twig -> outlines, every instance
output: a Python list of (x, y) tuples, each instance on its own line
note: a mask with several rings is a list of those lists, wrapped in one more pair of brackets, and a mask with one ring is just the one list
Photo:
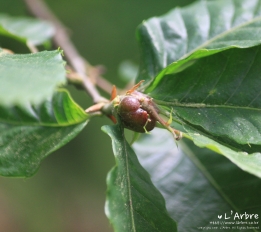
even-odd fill
[(102, 97), (91, 80), (86, 73), (86, 68), (87, 62), (80, 55), (75, 47), (71, 42), (64, 26), (54, 15), (48, 8), (45, 3), (41, 0), (24, 0), (28, 8), (32, 14), (39, 18), (50, 22), (55, 26), (56, 32), (53, 39), (56, 45), (60, 46), (64, 51), (66, 57), (74, 70), (81, 76), (83, 80), (82, 82), (83, 86), (88, 93), (92, 98), (94, 103), (97, 103), (106, 100), (106, 99)]
[(37, 53), (38, 51), (37, 47), (32, 44), (29, 42), (26, 43), (26, 44), (29, 49), (32, 53)]
[(100, 87), (101, 89), (110, 94), (112, 90), (113, 86), (114, 85), (110, 83), (110, 82), (103, 78), (100, 77), (102, 76), (97, 76), (95, 80), (96, 85)]

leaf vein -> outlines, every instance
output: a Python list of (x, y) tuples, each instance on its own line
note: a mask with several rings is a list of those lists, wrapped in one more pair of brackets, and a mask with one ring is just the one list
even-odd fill
[[(223, 66), (222, 72), (221, 72), (216, 80), (216, 81), (211, 89), (215, 89), (215, 88), (221, 80), (222, 77), (227, 67), (228, 63), (229, 57), (228, 57), (225, 64)], [(211, 96), (211, 94), (209, 93), (202, 102), (203, 103), (206, 101), (209, 96)]]
[(203, 48), (207, 48), (207, 46), (219, 39), (234, 31), (235, 31), (240, 28), (241, 28), (250, 24), (258, 21), (261, 20), (261, 16), (254, 18), (251, 20), (245, 22), (234, 27), (229, 30), (227, 30), (213, 37), (200, 45), (189, 52), (184, 54), (179, 60), (181, 60), (189, 56), (194, 53), (194, 52)]
[(259, 50), (259, 46), (258, 49), (255, 50), (255, 55), (254, 55), (250, 64), (248, 67), (248, 68), (245, 74), (243, 74), (243, 78), (240, 81), (237, 86), (234, 90), (232, 94), (230, 96), (224, 103), (224, 104), (228, 103), (231, 98), (236, 94), (244, 79), (246, 79), (247, 76), (252, 67), (254, 62)]

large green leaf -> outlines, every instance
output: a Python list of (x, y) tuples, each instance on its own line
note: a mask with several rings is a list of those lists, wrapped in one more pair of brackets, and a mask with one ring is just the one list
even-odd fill
[(140, 25), (139, 34), (143, 51), (143, 56), (140, 74), (138, 79), (146, 79), (144, 91), (154, 98), (157, 103), (170, 112), (172, 110), (174, 120), (181, 124), (190, 133), (202, 135), (198, 137), (190, 136), (197, 144), (213, 148), (220, 153), (225, 155), (240, 167), (260, 177), (261, 125), (261, 102), (259, 86), (261, 86), (260, 66), (261, 60), (260, 44), (261, 32), (261, 1), (257, 0), (222, 0), (218, 1), (200, 1), (181, 9), (175, 9), (165, 16), (151, 19)]
[(2, 106), (0, 101), (0, 122), (8, 123), (12, 124), (21, 125), (27, 125), (34, 126), (32, 125), (41, 126), (69, 126), (75, 124), (80, 123), (87, 120), (87, 115), (80, 106), (75, 103), (66, 90), (60, 89), (54, 93), (54, 95), (47, 100), (38, 105), (33, 105), (29, 104), (23, 107), (17, 106)]
[(232, 49), (207, 57), (200, 59), (191, 66), (181, 72), (164, 76), (155, 89), (149, 94), (161, 104), (174, 109), (174, 115), (185, 124), (188, 124), (199, 131), (218, 137), (220, 141), (230, 144), (228, 140), (233, 141), (239, 144), (252, 144), (261, 145), (261, 99), (259, 86), (261, 86), (261, 46), (245, 49)]
[[(242, 228), (248, 226), (256, 227), (260, 225), (242, 224), (235, 225), (237, 221), (248, 222), (254, 221), (261, 224), (260, 215), (257, 220), (240, 220), (234, 219), (235, 213), (261, 214), (261, 202), (260, 198), (261, 190), (261, 180), (241, 170), (225, 158), (208, 150), (198, 148), (185, 142), (184, 140), (179, 143), (179, 148), (176, 147), (172, 135), (167, 131), (160, 129), (154, 129), (149, 135), (143, 134), (133, 147), (141, 163), (151, 176), (152, 180), (155, 185), (161, 192), (165, 198), (168, 211), (173, 219), (177, 221), (178, 227), (178, 231), (183, 232), (192, 231), (201, 231), (205, 228), (210, 227), (209, 231), (226, 231), (221, 226), (230, 226), (226, 230), (231, 231), (239, 231), (239, 227), (233, 230), (231, 224), (220, 224), (223, 222), (234, 222), (235, 226), (243, 226), (240, 231), (258, 231), (257, 229), (249, 230)], [(222, 216), (221, 220), (217, 216)], [(227, 218), (231, 219), (225, 219), (225, 213)], [(219, 227), (214, 230), (213, 227)]]
[(55, 31), (53, 26), (50, 23), (36, 19), (29, 18), (23, 17), (11, 17), (5, 14), (0, 14), (0, 34), (11, 37), (28, 44), (37, 45), (41, 44), (45, 42), (53, 36)]
[(227, 157), (241, 168), (257, 176), (261, 177), (261, 106), (260, 90), (261, 80), (260, 76), (261, 46), (244, 49), (232, 49), (207, 57), (199, 59), (192, 65), (181, 72), (164, 76), (153, 91), (150, 94), (158, 103), (169, 110), (173, 109), (173, 118), (183, 125), (183, 128), (194, 135), (191, 137), (197, 145), (209, 147)]
[(61, 55), (61, 51), (47, 51), (31, 54), (15, 54), (13, 55), (7, 54), (0, 50), (0, 99), (0, 104), (3, 106), (10, 106), (17, 105), (25, 107), (29, 104), (38, 104), (50, 98), (57, 87), (63, 84), (65, 84), (66, 80), (64, 65)]
[(83, 129), (87, 122), (83, 122), (78, 124), (64, 127), (51, 127), (33, 126), (29, 126), (13, 125), (4, 123), (0, 123), (0, 175), (4, 176), (19, 177), (28, 177), (33, 175), (37, 170), (39, 166), (41, 161), (48, 155), (59, 148), (67, 143), (72, 139)]
[[(146, 80), (144, 87), (148, 86), (154, 79), (157, 75), (162, 76), (161, 71), (165, 72), (168, 70), (162, 70), (169, 65), (178, 60), (187, 59), (177, 65), (179, 66), (185, 66), (189, 65), (188, 61), (213, 54), (232, 47), (246, 48), (257, 45), (261, 43), (261, 0), (218, 0), (216, 1), (198, 1), (187, 7), (181, 8), (176, 8), (164, 16), (152, 18), (143, 22), (138, 29), (138, 37), (141, 47), (141, 65), (138, 80)], [(155, 88), (155, 83), (151, 88)], [(172, 64), (175, 66), (178, 64)], [(180, 69), (185, 67), (179, 67)]]
[(133, 231), (151, 232), (155, 231), (168, 232), (172, 232), (176, 231), (176, 224), (168, 215), (165, 206), (165, 202), (162, 196), (154, 186), (152, 183), (148, 174), (141, 166), (134, 152), (125, 139), (123, 129), (118, 124), (113, 126), (104, 126), (102, 129), (112, 138), (113, 149), (116, 161), (116, 166), (112, 169), (108, 175), (107, 180), (108, 189), (107, 192), (106, 213), (114, 227), (114, 231), (120, 232), (127, 231)]

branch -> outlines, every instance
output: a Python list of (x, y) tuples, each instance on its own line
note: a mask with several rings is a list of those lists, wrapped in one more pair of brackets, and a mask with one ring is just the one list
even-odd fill
[(102, 97), (91, 80), (88, 76), (86, 72), (86, 66), (89, 65), (84, 58), (82, 58), (75, 47), (70, 40), (66, 30), (64, 26), (54, 15), (42, 0), (24, 0), (30, 12), (37, 17), (44, 20), (48, 21), (54, 25), (56, 32), (53, 38), (55, 44), (63, 49), (67, 59), (70, 64), (75, 71), (81, 76), (82, 80), (82, 84), (86, 91), (92, 98), (94, 103), (105, 101), (106, 99)]

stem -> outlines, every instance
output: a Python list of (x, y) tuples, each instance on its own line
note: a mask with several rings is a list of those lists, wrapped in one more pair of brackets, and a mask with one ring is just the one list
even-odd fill
[(75, 47), (70, 40), (66, 30), (63, 24), (59, 21), (42, 0), (24, 0), (28, 8), (32, 14), (41, 19), (47, 20), (53, 24), (56, 30), (56, 32), (53, 38), (55, 44), (63, 49), (65, 54), (68, 61), (71, 65), (74, 70), (82, 77), (82, 84), (86, 91), (92, 98), (94, 103), (100, 102), (106, 100), (106, 99), (102, 97), (89, 77), (87, 76), (86, 71), (87, 61), (80, 55)]
[(32, 53), (37, 53), (38, 51), (37, 47), (32, 44), (28, 42), (26, 44), (29, 49)]

